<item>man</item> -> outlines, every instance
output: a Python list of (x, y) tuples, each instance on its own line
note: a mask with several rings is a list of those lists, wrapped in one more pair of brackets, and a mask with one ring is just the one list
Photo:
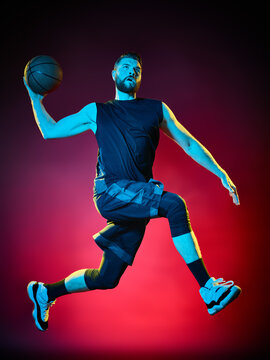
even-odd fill
[(216, 279), (210, 276), (204, 264), (196, 237), (192, 230), (185, 201), (178, 195), (164, 190), (163, 183), (153, 179), (152, 168), (159, 139), (159, 129), (177, 143), (190, 157), (220, 178), (223, 185), (229, 192), (235, 204), (240, 205), (236, 188), (226, 172), (217, 163), (207, 149), (200, 144), (179, 122), (166, 104), (158, 100), (137, 98), (137, 93), (141, 85), (142, 67), (141, 57), (135, 53), (125, 53), (119, 57), (114, 66), (112, 77), (115, 84), (115, 99), (104, 103), (90, 103), (77, 113), (66, 117), (57, 122), (48, 114), (42, 103), (43, 96), (33, 93), (24, 80), (30, 97), (36, 122), (44, 139), (68, 137), (90, 130), (94, 132), (99, 147), (94, 184), (94, 201), (97, 209), (107, 221), (107, 226), (93, 237), (104, 252), (99, 269), (84, 269), (76, 271), (61, 281), (51, 284), (33, 281), (28, 284), (28, 294), (34, 305), (33, 315), (37, 328), (42, 331), (48, 328), (49, 309), (58, 296), (97, 289), (110, 289), (116, 287), (127, 266), (132, 265), (134, 258), (143, 238), (146, 226), (151, 218), (166, 217), (169, 222), (173, 242), (200, 286), (200, 293), (208, 309), (209, 314), (213, 315), (224, 308), (240, 294), (241, 289), (231, 281), (225, 282), (222, 278)]

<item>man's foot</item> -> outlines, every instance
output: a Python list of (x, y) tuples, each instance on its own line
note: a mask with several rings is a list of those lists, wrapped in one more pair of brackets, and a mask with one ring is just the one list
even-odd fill
[(41, 282), (40, 282), (33, 281), (28, 284), (27, 289), (28, 294), (30, 299), (33, 301), (34, 305), (34, 309), (32, 313), (36, 325), (39, 330), (43, 331), (47, 330), (48, 326), (49, 308), (56, 302), (54, 301), (50, 301), (49, 303), (48, 299), (47, 290), (43, 283)]
[(222, 278), (216, 279), (212, 277), (206, 283), (203, 287), (201, 287), (199, 291), (201, 296), (206, 304), (209, 315), (213, 315), (220, 311), (239, 296), (241, 292), (241, 288), (235, 285), (233, 281), (229, 281), (225, 282)]

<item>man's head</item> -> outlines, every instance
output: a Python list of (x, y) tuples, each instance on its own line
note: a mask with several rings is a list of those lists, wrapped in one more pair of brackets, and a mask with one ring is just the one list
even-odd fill
[(122, 92), (127, 93), (135, 93), (138, 91), (141, 84), (142, 61), (140, 56), (136, 53), (132, 52), (128, 52), (121, 55), (114, 64), (114, 68), (112, 72), (112, 77), (115, 82), (116, 88)]

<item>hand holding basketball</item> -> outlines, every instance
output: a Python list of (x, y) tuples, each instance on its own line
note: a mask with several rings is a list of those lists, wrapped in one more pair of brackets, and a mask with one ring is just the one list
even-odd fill
[(31, 100), (31, 101), (38, 100), (42, 100), (46, 94), (45, 95), (41, 95), (33, 92), (29, 86), (28, 85), (26, 81), (25, 77), (24, 75), (23, 80), (24, 84), (28, 92), (29, 96)]
[(53, 58), (49, 56), (45, 55), (41, 55), (33, 58), (29, 61), (25, 67), (24, 72), (24, 78), (27, 89), (31, 98), (35, 97), (34, 93), (42, 96), (41, 98), (51, 92), (58, 88), (61, 83), (63, 77), (63, 73), (61, 68), (58, 62)]

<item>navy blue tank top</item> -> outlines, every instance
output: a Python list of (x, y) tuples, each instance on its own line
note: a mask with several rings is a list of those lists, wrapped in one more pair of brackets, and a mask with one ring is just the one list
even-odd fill
[(98, 194), (106, 190), (109, 185), (118, 180), (125, 179), (147, 182), (153, 177), (152, 168), (155, 156), (155, 152), (159, 142), (159, 125), (163, 119), (162, 102), (158, 100), (139, 98), (132, 100), (112, 100), (105, 103), (96, 103), (97, 109), (97, 126), (96, 137), (98, 145), (98, 154), (96, 168), (96, 177), (94, 183), (94, 195)]

